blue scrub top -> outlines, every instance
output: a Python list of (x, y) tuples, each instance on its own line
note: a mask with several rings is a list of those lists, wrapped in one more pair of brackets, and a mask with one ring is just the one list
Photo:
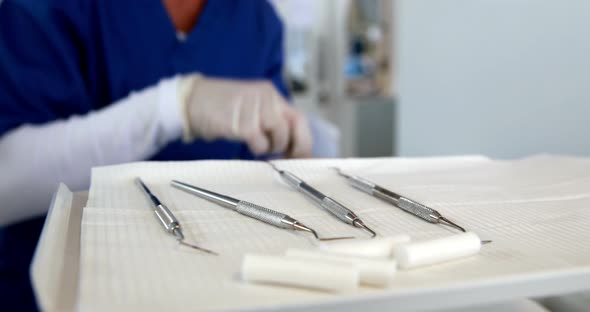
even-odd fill
[[(0, 136), (22, 124), (42, 124), (76, 115), (82, 115), (109, 105), (135, 91), (154, 85), (161, 79), (179, 74), (195, 72), (214, 77), (241, 79), (271, 79), (284, 96), (288, 95), (281, 76), (283, 62), (282, 39), (282, 25), (274, 10), (266, 1), (250, 0), (208, 0), (195, 26), (184, 42), (179, 40), (161, 0), (0, 0)], [(12, 305), (21, 311), (36, 310), (28, 278), (29, 263), (43, 220), (36, 219), (0, 229), (0, 310)], [(245, 144), (220, 140), (212, 142), (197, 141), (190, 145), (174, 142), (162, 149), (153, 159), (166, 160), (253, 158)]]
[[(222, 0), (207, 1), (195, 26), (184, 41), (180, 41), (161, 0), (4, 0), (0, 7), (0, 136), (8, 131), (25, 123), (39, 124), (83, 114), (109, 105), (135, 91), (154, 85), (161, 79), (179, 74), (195, 72), (214, 77), (241, 79), (271, 79), (277, 88), (286, 96), (287, 92), (281, 76), (283, 62), (282, 39), (282, 24), (270, 4), (266, 1)], [(154, 156), (155, 160), (221, 159), (253, 158), (244, 144), (220, 140), (213, 142), (197, 141), (190, 145), (174, 142)]]

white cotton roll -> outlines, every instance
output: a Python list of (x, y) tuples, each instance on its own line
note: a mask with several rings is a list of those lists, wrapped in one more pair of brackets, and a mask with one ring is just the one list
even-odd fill
[(250, 282), (259, 282), (314, 289), (335, 292), (345, 292), (352, 291), (358, 288), (359, 282), (359, 271), (354, 265), (341, 263), (328, 263), (314, 260), (290, 258), (283, 256), (275, 256), (252, 254), (246, 254), (243, 259), (241, 272), (243, 280)]
[(390, 260), (385, 260), (360, 258), (328, 253), (315, 250), (287, 249), (286, 256), (288, 257), (313, 260), (321, 261), (331, 263), (341, 263), (355, 266), (359, 271), (361, 284), (379, 287), (385, 287), (390, 284), (395, 274), (397, 267), (396, 261)]
[(408, 243), (395, 247), (395, 257), (400, 268), (405, 269), (409, 269), (443, 262), (477, 254), (481, 247), (481, 240), (474, 232), (468, 232), (443, 238), (419, 242)]
[(388, 259), (392, 257), (394, 247), (409, 242), (411, 238), (407, 235), (395, 235), (397, 236), (385, 237), (379, 237), (368, 239), (343, 240), (339, 241), (325, 242), (319, 245), (321, 250), (332, 253), (351, 256), (384, 259)]

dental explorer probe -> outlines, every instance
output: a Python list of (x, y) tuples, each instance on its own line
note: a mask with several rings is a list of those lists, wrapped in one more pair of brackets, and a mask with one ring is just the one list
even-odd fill
[(364, 223), (356, 214), (335, 200), (327, 196), (311, 186), (290, 172), (278, 169), (273, 163), (267, 162), (274, 170), (278, 172), (282, 179), (293, 188), (311, 199), (327, 211), (342, 221), (355, 227), (361, 228), (369, 232), (374, 238), (377, 234), (367, 226)]
[(347, 179), (352, 186), (368, 194), (383, 200), (398, 207), (407, 212), (431, 223), (438, 223), (450, 226), (463, 232), (467, 232), (464, 228), (449, 220), (443, 216), (437, 211), (424, 205), (384, 188), (358, 176), (350, 175), (344, 173), (338, 168), (334, 168), (338, 174)]
[(171, 183), (172, 186), (181, 190), (235, 211), (241, 214), (280, 228), (309, 232), (313, 234), (315, 238), (321, 241), (325, 241), (343, 239), (349, 239), (354, 237), (344, 237), (320, 238), (315, 230), (306, 226), (300, 222), (289, 216), (280, 212), (269, 209), (246, 201), (240, 200), (224, 195), (200, 188), (180, 181), (172, 180)]
[[(383, 200), (411, 214), (431, 223), (435, 223), (446, 225), (452, 227), (466, 233), (464, 228), (451, 221), (443, 216), (437, 211), (424, 205), (382, 187), (365, 179), (358, 176), (350, 175), (344, 173), (338, 168), (333, 167), (337, 173), (347, 179), (352, 186), (368, 194)], [(491, 240), (482, 240), (481, 243), (484, 244), (491, 243)]]
[(210, 250), (188, 243), (184, 241), (185, 238), (183, 234), (182, 229), (180, 224), (176, 218), (168, 208), (160, 202), (158, 198), (152, 193), (139, 177), (134, 180), (138, 186), (149, 199), (154, 207), (154, 213), (160, 223), (163, 227), (166, 232), (171, 234), (176, 237), (177, 241), (182, 245), (196, 249), (214, 255), (218, 255), (218, 254)]

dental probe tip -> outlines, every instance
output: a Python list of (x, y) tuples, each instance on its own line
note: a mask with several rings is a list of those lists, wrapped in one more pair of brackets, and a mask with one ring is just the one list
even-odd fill
[(217, 253), (207, 249), (188, 243), (185, 241), (185, 237), (181, 229), (179, 228), (175, 228), (172, 233), (176, 237), (179, 244), (195, 249), (201, 251), (214, 255), (218, 255)]
[(345, 237), (334, 237), (324, 238), (320, 238), (316, 231), (306, 226), (299, 222), (295, 222), (293, 225), (296, 229), (297, 230), (301, 230), (312, 233), (317, 240), (322, 241), (327, 241), (345, 239), (352, 239), (356, 237), (349, 237), (351, 236)]
[(337, 173), (338, 174), (346, 178), (349, 178), (350, 176), (342, 172), (340, 168), (336, 167), (329, 167), (332, 169), (336, 171)]
[(446, 218), (441, 216), (441, 217), (438, 218), (439, 222), (441, 222), (446, 225), (453, 227), (463, 232), (466, 232), (466, 230), (462, 227), (453, 222)]
[(312, 233), (316, 239), (319, 239), (318, 235), (316, 231), (312, 229), (297, 221), (296, 221), (292, 224), (294, 228), (295, 227), (296, 230), (300, 230)]
[(199, 246), (188, 243), (183, 240), (178, 239), (179, 244), (207, 253), (217, 256), (219, 255), (219, 254), (211, 250), (200, 247)]
[(370, 237), (372, 238), (376, 237), (377, 234), (367, 226), (360, 220), (358, 219), (353, 221), (353, 225), (356, 227), (359, 227), (366, 230), (366, 231), (370, 232), (372, 236)]
[(319, 238), (319, 241), (328, 241), (339, 240), (350, 239), (354, 239), (357, 237), (351, 236), (345, 236), (341, 237), (335, 237)]
[(264, 161), (269, 165), (275, 170), (280, 172), (281, 170), (276, 167), (273, 163), (269, 161)]

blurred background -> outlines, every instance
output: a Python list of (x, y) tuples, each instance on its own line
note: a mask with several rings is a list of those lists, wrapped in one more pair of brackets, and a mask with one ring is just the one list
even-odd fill
[(340, 147), (341, 157), (408, 156), (463, 154), (483, 154), (498, 158), (515, 158), (538, 153), (590, 155), (590, 145), (586, 136), (590, 131), (590, 41), (587, 34), (590, 27), (590, 2), (581, 0), (487, 0), (273, 0), (286, 26), (286, 73), (297, 104), (337, 125), (341, 132)]

